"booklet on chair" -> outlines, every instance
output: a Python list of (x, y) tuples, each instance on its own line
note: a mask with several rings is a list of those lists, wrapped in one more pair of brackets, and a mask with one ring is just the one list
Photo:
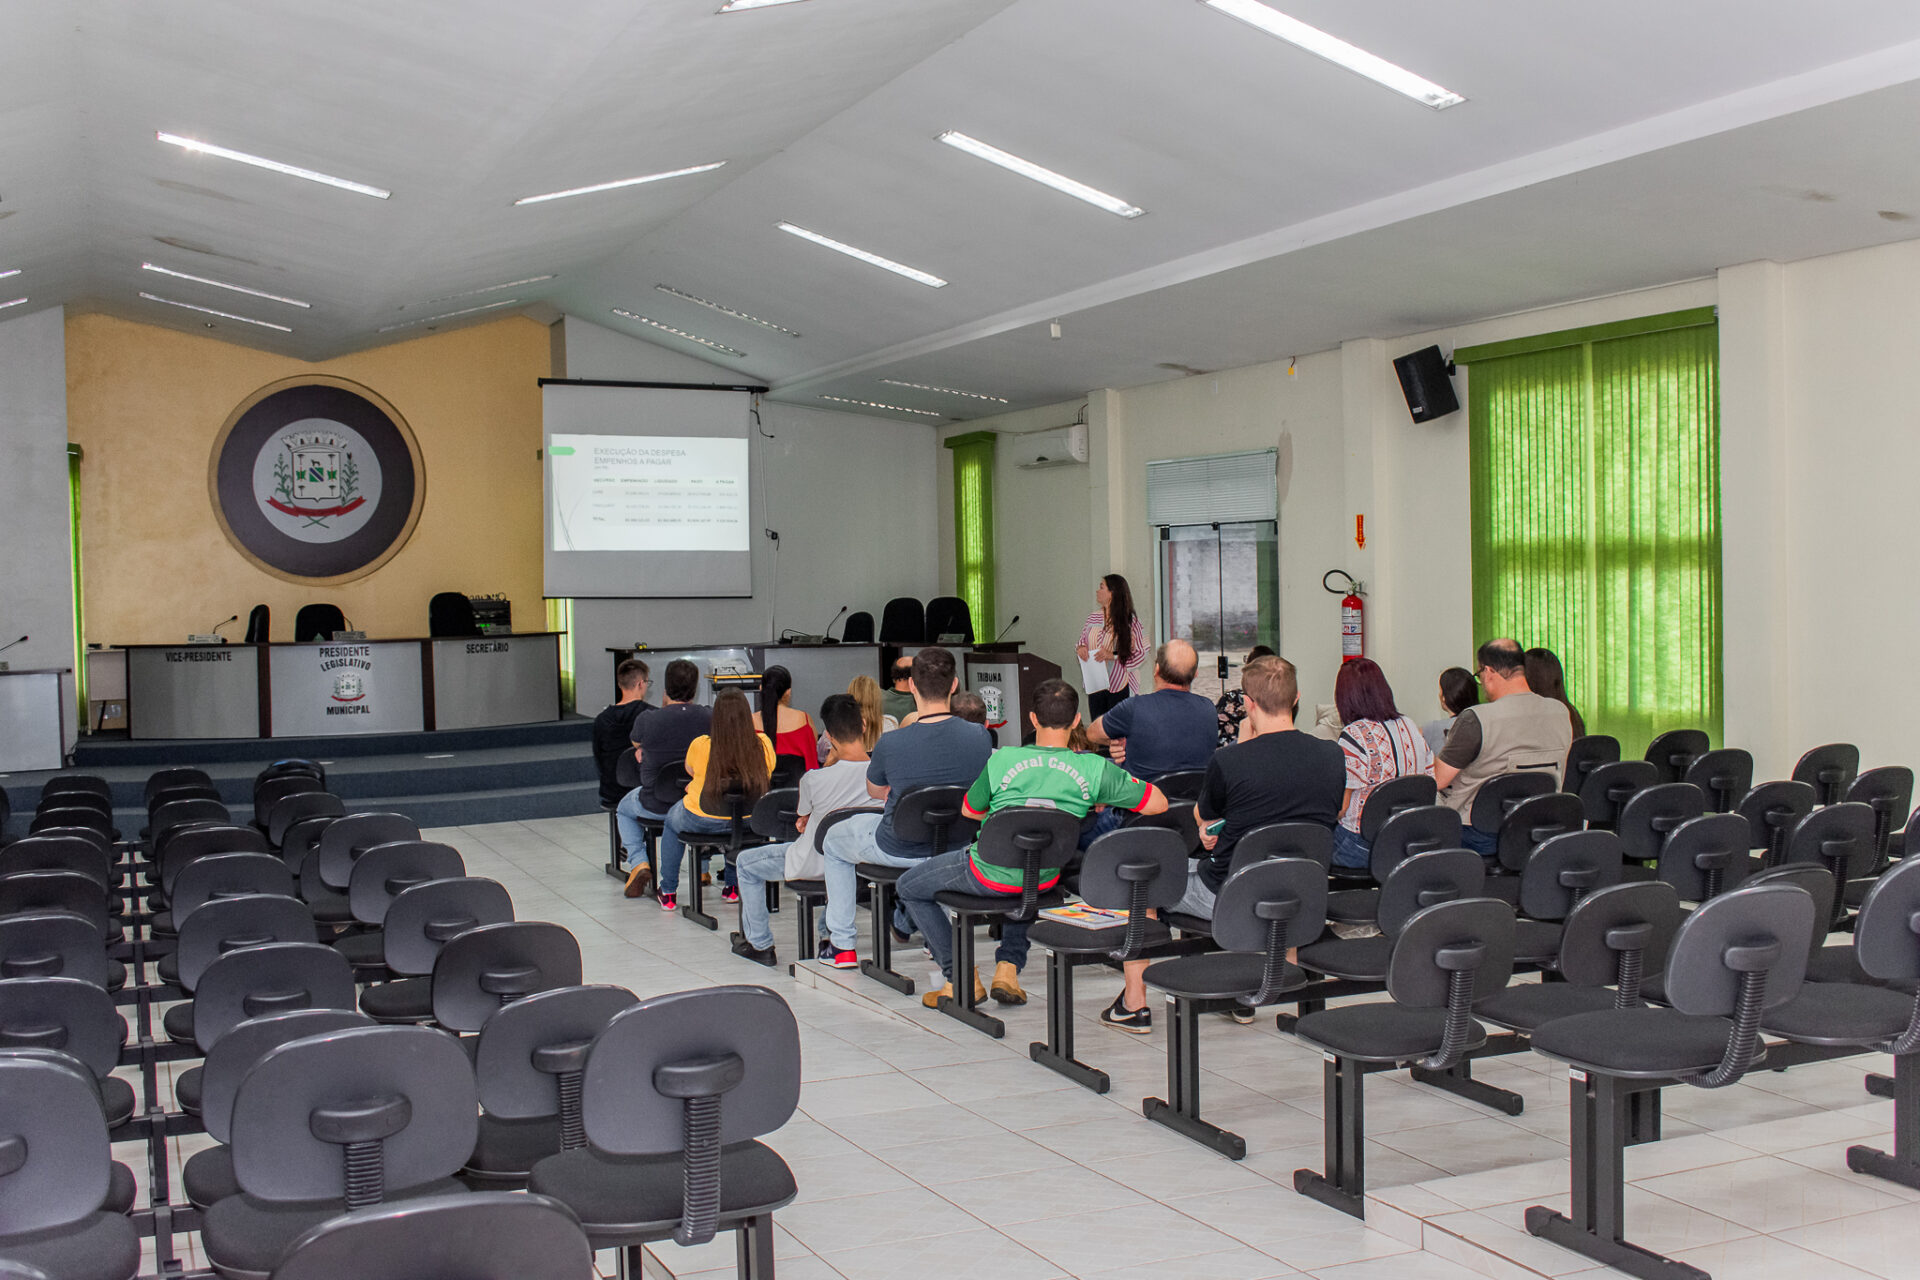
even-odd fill
[(1125, 910), (1101, 909), (1081, 903), (1043, 909), (1039, 914), (1044, 919), (1083, 928), (1096, 929), (1123, 925), (1128, 922), (1129, 912)]

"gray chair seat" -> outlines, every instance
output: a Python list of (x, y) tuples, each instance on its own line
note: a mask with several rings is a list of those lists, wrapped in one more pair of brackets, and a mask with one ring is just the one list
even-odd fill
[[(1447, 1018), (1446, 1009), (1409, 1008), (1389, 1003), (1350, 1005), (1306, 1015), (1295, 1025), (1295, 1034), (1303, 1043), (1349, 1059), (1367, 1062), (1397, 1062), (1429, 1056), (1440, 1048)], [(1485, 1043), (1486, 1032), (1476, 1022), (1472, 1027), (1469, 1044)]]
[(1484, 882), (1482, 896), (1488, 897), (1514, 905), (1518, 904), (1520, 889), (1520, 876), (1489, 874)]
[(24, 1264), (60, 1280), (128, 1280), (137, 1272), (140, 1261), (140, 1239), (132, 1222), (121, 1214), (101, 1211), (70, 1225), (33, 1233), (0, 1236), (0, 1255), (12, 1262)]
[[(1083, 928), (1053, 921), (1041, 920), (1028, 931), (1031, 944), (1058, 953), (1072, 955), (1103, 955), (1118, 950), (1124, 942), (1127, 925), (1117, 925), (1096, 929)], [(1170, 941), (1171, 935), (1167, 925), (1150, 920), (1142, 930), (1143, 946), (1150, 947), (1160, 946)]]
[(1364, 938), (1342, 939), (1328, 937), (1298, 949), (1298, 960), (1303, 968), (1334, 977), (1362, 981), (1384, 981), (1393, 947), (1393, 940), (1382, 936)]
[[(230, 1280), (269, 1280), (270, 1273), (290, 1244), (309, 1229), (346, 1212), (344, 1201), (268, 1202), (243, 1193), (221, 1199), (204, 1211), (202, 1235), (203, 1251), (209, 1263)], [(387, 1193), (388, 1202), (465, 1191), (464, 1186), (450, 1177)]]
[(129, 1082), (116, 1076), (107, 1076), (99, 1082), (103, 1113), (109, 1130), (122, 1126), (133, 1117), (136, 1107), (135, 1092)]
[(502, 1183), (523, 1184), (529, 1171), (540, 1161), (561, 1151), (561, 1129), (558, 1115), (527, 1120), (506, 1120), (483, 1113), (480, 1117), (475, 1150), (468, 1160), (462, 1176), (471, 1185), (484, 1185), (490, 1189), (504, 1189)]
[(107, 978), (106, 989), (111, 993), (117, 993), (125, 989), (128, 978), (128, 971), (123, 961), (109, 959), (107, 963)]
[(356, 969), (384, 968), (384, 935), (380, 930), (349, 934), (332, 942), (334, 949), (342, 953)]
[(1210, 919), (1183, 913), (1170, 911), (1162, 911), (1160, 919), (1171, 929), (1180, 931), (1184, 935), (1206, 937), (1211, 935), (1212, 923)]
[(158, 960), (156, 968), (158, 978), (163, 982), (177, 985), (179, 981), (179, 959), (177, 951), (172, 951), (163, 956)]
[(101, 1207), (102, 1213), (125, 1214), (132, 1210), (137, 1194), (137, 1185), (131, 1168), (122, 1162), (112, 1161), (110, 1167), (109, 1189)]
[(173, 1042), (188, 1045), (195, 1045), (193, 1003), (188, 1001), (176, 1004), (168, 1009), (162, 1018), (162, 1026), (165, 1033)]
[(1380, 900), (1380, 890), (1376, 888), (1356, 889), (1336, 890), (1329, 893), (1327, 901), (1327, 917), (1331, 920), (1347, 923), (1366, 923), (1377, 919)]
[(1615, 993), (1607, 988), (1576, 986), (1563, 983), (1523, 983), (1510, 986), (1474, 1004), (1474, 1014), (1498, 1025), (1528, 1033), (1559, 1018), (1609, 1010), (1614, 1007)]
[(877, 864), (856, 864), (856, 873), (862, 879), (887, 883), (895, 883), (905, 871), (912, 868)]
[(335, 924), (351, 924), (355, 919), (350, 908), (350, 900), (346, 894), (328, 888), (316, 894), (309, 902), (316, 923)]
[(1522, 919), (1515, 922), (1515, 962), (1521, 964), (1546, 965), (1557, 960), (1564, 931), (1563, 923)]
[[(952, 911), (986, 915), (1006, 915), (1018, 910), (1021, 896), (1017, 893), (984, 895), (967, 894), (955, 891), (942, 891), (935, 894), (936, 902)], [(1063, 891), (1057, 888), (1036, 896), (1036, 910), (1062, 905), (1065, 899)]]
[(1818, 948), (1810, 956), (1806, 972), (1806, 981), (1819, 984), (1873, 984), (1874, 980), (1861, 968), (1850, 945), (1830, 945)]
[(188, 1159), (182, 1171), (182, 1183), (189, 1202), (204, 1211), (217, 1202), (242, 1194), (234, 1174), (231, 1149), (223, 1144), (196, 1152)]
[(1531, 1037), (1534, 1050), (1572, 1065), (1626, 1078), (1655, 1078), (1709, 1070), (1719, 1064), (1731, 1033), (1731, 1023), (1725, 1018), (1686, 1014), (1667, 1009), (1634, 1009), (1597, 1012), (1559, 1019), (1540, 1027)]
[[(1239, 952), (1217, 952), (1200, 955), (1183, 956), (1158, 962), (1149, 966), (1144, 977), (1148, 984), (1170, 995), (1199, 1000), (1227, 999), (1259, 991), (1265, 963), (1265, 956)], [(1305, 982), (1305, 974), (1289, 965), (1282, 981), (1288, 986), (1299, 986)]]
[[(586, 1148), (553, 1155), (534, 1166), (528, 1184), (529, 1191), (559, 1199), (575, 1212), (595, 1247), (604, 1247), (640, 1236), (670, 1234), (680, 1217), (682, 1202), (681, 1158), (678, 1153), (663, 1156), (615, 1157)], [(770, 1212), (791, 1202), (797, 1191), (791, 1170), (775, 1151), (754, 1140), (725, 1147), (721, 1152), (719, 1216), (722, 1230), (734, 1219)]]
[(788, 891), (797, 896), (807, 898), (823, 898), (827, 895), (826, 881), (815, 879), (797, 879), (784, 882)]
[(378, 1021), (396, 1023), (428, 1021), (432, 1014), (432, 985), (429, 977), (412, 977), (366, 987), (361, 993), (359, 1000), (361, 1011)]
[(1906, 1029), (1913, 1005), (1913, 998), (1885, 988), (1834, 983), (1805, 989), (1792, 1000), (1765, 1013), (1762, 1020), (1762, 1031), (1800, 1042), (1818, 1045), (1850, 1045), (1875, 1043), (1895, 1039)]
[(181, 1072), (174, 1080), (175, 1099), (181, 1110), (195, 1116), (200, 1116), (202, 1108), (203, 1068), (198, 1065)]

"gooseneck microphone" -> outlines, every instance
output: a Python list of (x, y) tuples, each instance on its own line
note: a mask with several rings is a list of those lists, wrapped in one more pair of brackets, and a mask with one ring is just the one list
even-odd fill
[(822, 643), (832, 643), (831, 634), (832, 627), (848, 612), (849, 606), (844, 604), (822, 632)]
[(1021, 620), (1020, 615), (1016, 614), (1006, 625), (995, 639), (996, 644)]
[(27, 642), (30, 637), (24, 634), (15, 640), (4, 645), (0, 645), (0, 654), (20, 644)]
[(213, 634), (218, 635), (220, 627), (238, 621), (240, 615), (236, 614), (221, 622), (214, 625), (210, 630), (209, 634)]

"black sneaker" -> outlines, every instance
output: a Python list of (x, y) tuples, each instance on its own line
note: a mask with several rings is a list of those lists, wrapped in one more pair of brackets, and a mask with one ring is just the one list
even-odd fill
[(776, 951), (773, 946), (763, 949), (754, 947), (741, 932), (732, 932), (731, 937), (731, 949), (733, 954), (771, 968), (776, 966)]
[(1100, 1020), (1107, 1026), (1133, 1034), (1140, 1035), (1150, 1034), (1152, 1028), (1152, 1015), (1149, 1006), (1134, 1011), (1124, 1008), (1124, 993), (1100, 1013)]

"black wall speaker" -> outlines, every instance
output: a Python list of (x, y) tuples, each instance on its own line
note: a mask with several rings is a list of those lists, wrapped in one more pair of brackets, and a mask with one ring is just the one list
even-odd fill
[(1450, 377), (1453, 365), (1442, 356), (1439, 346), (1435, 345), (1397, 358), (1393, 362), (1414, 423), (1423, 423), (1455, 412), (1460, 408)]

